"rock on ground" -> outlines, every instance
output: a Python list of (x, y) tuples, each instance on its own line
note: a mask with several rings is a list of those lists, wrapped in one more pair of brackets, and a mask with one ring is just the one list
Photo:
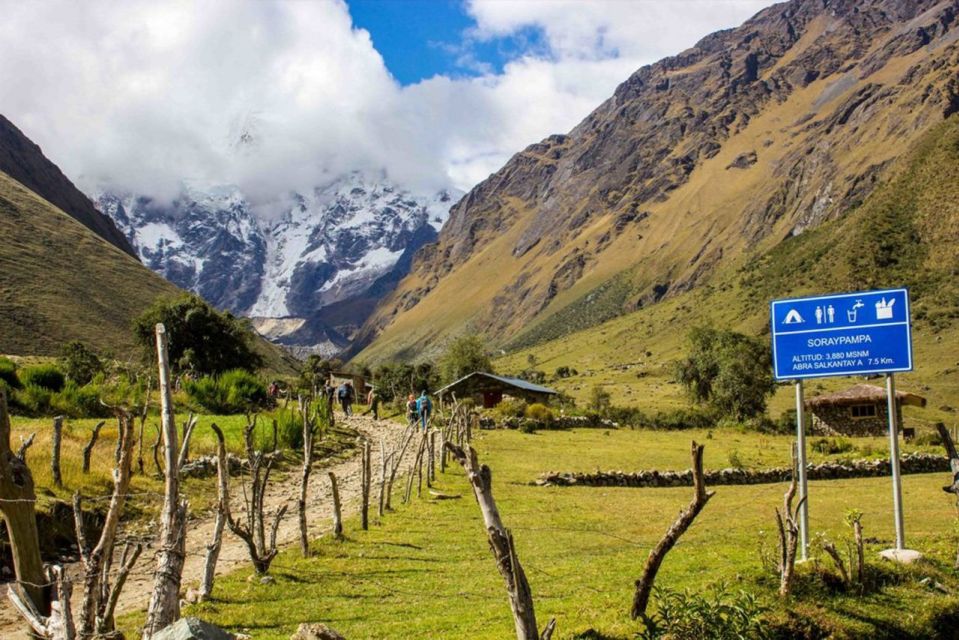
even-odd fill
[(309, 623), (302, 623), (291, 637), (291, 640), (345, 640), (345, 638), (335, 631), (323, 624)]
[(235, 640), (236, 636), (198, 618), (193, 617), (189, 618), (183, 618), (165, 628), (152, 636), (152, 640)]

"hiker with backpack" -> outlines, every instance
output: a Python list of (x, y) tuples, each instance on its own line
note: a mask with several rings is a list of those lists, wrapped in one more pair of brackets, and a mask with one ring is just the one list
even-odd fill
[(406, 403), (407, 417), (408, 423), (410, 427), (413, 427), (417, 422), (419, 415), (417, 407), (417, 402), (414, 395), (410, 394)]
[(425, 390), (423, 390), (420, 397), (416, 402), (416, 406), (423, 430), (425, 431), (428, 427), (428, 426), (432, 411), (432, 403)]
[(354, 399), (354, 390), (351, 382), (348, 381), (339, 386), (337, 393), (338, 397), (345, 416), (348, 417), (352, 415), (352, 406)]

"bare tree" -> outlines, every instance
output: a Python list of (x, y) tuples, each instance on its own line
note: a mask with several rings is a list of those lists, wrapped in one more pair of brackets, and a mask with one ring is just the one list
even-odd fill
[(53, 422), (51, 464), (52, 478), (55, 486), (59, 487), (63, 486), (60, 461), (63, 423), (63, 416), (55, 416)]
[[(7, 406), (6, 392), (0, 388), (0, 510), (9, 536), (17, 585), (8, 591), (11, 597), (18, 597), (20, 602), (29, 605), (30, 611), (36, 613), (37, 621), (50, 615), (50, 604), (44, 594), (43, 585), (48, 579), (44, 572), (40, 552), (35, 510), (36, 495), (33, 477), (28, 466), (10, 449), (11, 426)], [(69, 612), (69, 605), (64, 608)]]
[[(133, 437), (132, 415), (123, 410), (116, 410), (119, 428), (118, 438), (121, 444), (121, 456), (113, 472), (114, 488), (98, 542), (92, 549), (87, 548), (81, 498), (80, 493), (74, 494), (73, 505), (79, 552), (83, 567), (83, 598), (79, 614), (79, 636), (83, 638), (114, 631), (113, 612), (107, 610), (111, 592), (118, 584), (110, 582), (111, 566), (118, 527), (129, 489), (132, 471)], [(127, 551), (127, 558), (132, 555)]]
[(474, 450), (468, 444), (465, 449), (448, 442), (445, 446), (465, 470), (481, 512), (487, 532), (489, 544), (494, 556), (498, 569), (505, 581), (510, 605), (513, 616), (517, 640), (549, 640), (555, 628), (555, 619), (551, 620), (540, 634), (538, 630), (530, 586), (515, 550), (512, 534), (503, 524), (492, 493), (491, 470), (487, 465), (480, 465)]
[[(300, 495), (298, 501), (298, 516), (299, 520), (301, 553), (305, 557), (310, 556), (307, 520), (307, 502), (309, 482), (314, 460), (314, 439), (317, 429), (315, 417), (311, 415), (311, 406), (309, 401), (305, 401), (300, 396), (299, 404), (303, 426), (303, 463), (301, 475)], [(276, 423), (274, 419), (274, 451), (276, 439)]]
[(36, 432), (32, 432), (25, 440), (21, 435), (21, 444), (15, 456), (26, 465), (26, 452), (33, 444), (36, 436)]
[(166, 329), (162, 324), (157, 324), (155, 329), (158, 360), (161, 419), (164, 449), (165, 475), (164, 503), (161, 513), (161, 528), (154, 585), (142, 636), (147, 639), (180, 618), (179, 595), (185, 552), (187, 503), (179, 498), (178, 437), (173, 408)]
[(783, 511), (776, 509), (777, 528), (779, 536), (779, 548), (780, 596), (787, 597), (791, 594), (799, 536), (798, 516), (805, 498), (800, 499), (794, 509), (792, 505), (797, 491), (798, 461), (795, 444), (792, 449), (792, 476), (790, 484), (784, 495)]
[(177, 470), (182, 469), (183, 465), (186, 464), (189, 458), (189, 447), (191, 438), (197, 423), (197, 418), (191, 413), (188, 418), (187, 422), (183, 424), (183, 439), (181, 444), (177, 461)]
[(383, 518), (385, 511), (385, 493), (389, 458), (386, 452), (385, 439), (380, 439), (380, 446), (381, 459), (380, 472), (380, 477), (378, 489), (378, 517)]
[(139, 427), (137, 441), (138, 452), (137, 459), (138, 472), (142, 475), (144, 474), (143, 443), (144, 445), (144, 430), (147, 419), (150, 401), (150, 397), (152, 389), (152, 378), (148, 377), (145, 398), (139, 414)]
[(201, 582), (199, 593), (200, 600), (206, 600), (211, 597), (214, 584), (216, 566), (222, 545), (222, 538), (224, 527), (229, 518), (230, 503), (229, 484), (229, 470), (224, 437), (221, 429), (214, 422), (211, 427), (217, 437), (217, 460), (218, 494), (217, 512), (211, 541), (207, 546), (203, 576)]
[(13, 605), (27, 621), (36, 636), (45, 640), (73, 640), (77, 637), (71, 609), (72, 584), (60, 565), (54, 565), (47, 569), (45, 576), (53, 588), (52, 599), (49, 615), (41, 614), (36, 605), (37, 601), (23, 593), (21, 584), (8, 589), (8, 597)]
[(694, 495), (689, 505), (682, 511), (663, 537), (650, 552), (641, 578), (637, 581), (631, 611), (631, 618), (636, 619), (645, 615), (651, 593), (657, 574), (666, 555), (691, 525), (715, 492), (707, 491), (703, 469), (703, 454), (704, 446), (693, 441), (691, 447), (691, 458), (694, 489)]
[(247, 454), (250, 477), (250, 491), (248, 495), (244, 485), (244, 492), (246, 523), (240, 523), (228, 512), (227, 524), (232, 532), (246, 543), (251, 561), (257, 574), (266, 574), (269, 570), (270, 565), (277, 554), (276, 539), (279, 525), (288, 508), (285, 504), (275, 513), (268, 542), (266, 535), (266, 516), (264, 512), (264, 500), (275, 458), (270, 457), (264, 465), (265, 458), (262, 452), (254, 448), (253, 436), (257, 421), (255, 416), (244, 429), (244, 437)]
[(402, 440), (402, 445), (390, 454), (390, 466), (387, 484), (385, 491), (385, 510), (391, 510), (392, 490), (396, 476), (406, 451), (416, 432), (415, 426), (408, 427)]
[[(956, 509), (959, 514), (959, 454), (951, 435), (944, 423), (940, 422), (935, 425), (950, 462), (950, 468), (953, 476), (951, 484), (944, 486), (943, 491), (947, 493), (953, 493), (956, 497)], [(957, 552), (954, 564), (954, 568), (959, 568), (959, 547), (957, 547)]]
[(84, 447), (82, 451), (82, 473), (89, 473), (90, 467), (91, 455), (99, 436), (100, 431), (105, 424), (105, 421), (100, 421), (93, 428), (89, 442)]

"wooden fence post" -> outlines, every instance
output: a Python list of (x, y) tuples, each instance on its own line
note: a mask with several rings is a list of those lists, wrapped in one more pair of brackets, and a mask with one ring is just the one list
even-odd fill
[(447, 443), (447, 448), (455, 459), (463, 466), (482, 514), (488, 537), (489, 544), (499, 570), (506, 583), (509, 600), (513, 616), (517, 640), (549, 640), (555, 628), (555, 620), (551, 620), (540, 634), (538, 630), (531, 591), (527, 578), (516, 553), (511, 532), (504, 526), (492, 493), (491, 470), (487, 465), (480, 465), (476, 454), (472, 447), (461, 448), (451, 443)]
[(387, 465), (388, 461), (385, 446), (385, 439), (381, 439), (380, 443), (381, 461), (378, 500), (378, 517), (382, 519), (384, 515), (385, 501), (385, 491), (387, 475)]
[(33, 478), (28, 466), (12, 452), (10, 443), (11, 427), (7, 406), (6, 392), (0, 388), (0, 510), (9, 535), (16, 579), (20, 588), (40, 615), (47, 616), (50, 612), (50, 604), (45, 595), (42, 585), (47, 582), (40, 554), (38, 529), (35, 514), (35, 504), (36, 498)]
[(637, 580), (631, 613), (633, 619), (644, 616), (646, 611), (656, 576), (664, 558), (681, 536), (688, 529), (714, 493), (706, 490), (705, 479), (703, 471), (703, 446), (693, 441), (691, 447), (691, 456), (694, 491), (694, 496), (688, 507), (681, 511), (677, 519), (659, 542), (650, 552), (641, 578)]
[(99, 421), (94, 427), (89, 441), (82, 451), (82, 473), (89, 473), (92, 450), (95, 446), (99, 436), (100, 431), (105, 424), (105, 421)]
[(213, 535), (211, 541), (207, 546), (203, 575), (200, 586), (199, 595), (200, 601), (211, 598), (215, 577), (215, 570), (222, 544), (222, 537), (224, 528), (229, 517), (230, 502), (229, 487), (229, 469), (224, 437), (221, 429), (214, 423), (210, 425), (217, 439), (217, 467), (218, 489), (218, 503)]
[(333, 512), (333, 534), (335, 539), (342, 539), (343, 535), (343, 529), (341, 511), (341, 507), (336, 476), (332, 471), (328, 471), (328, 475), (331, 485), (331, 489)]
[[(300, 544), (303, 557), (310, 556), (307, 520), (307, 500), (309, 481), (312, 470), (314, 454), (314, 438), (316, 431), (316, 422), (310, 416), (310, 401), (304, 401), (300, 396), (299, 403), (303, 425), (303, 461), (301, 477), (300, 495), (298, 501), (298, 515), (300, 534)], [(276, 447), (276, 436), (277, 422), (273, 419), (274, 437), (274, 452)]]
[(63, 487), (60, 462), (61, 446), (62, 442), (63, 416), (54, 416), (53, 421), (52, 448), (51, 459), (51, 468), (53, 481), (56, 487)]
[(371, 448), (369, 440), (364, 439), (362, 451), (361, 490), (361, 528), (368, 531), (369, 525), (369, 511), (371, 480)]
[(158, 543), (157, 568), (143, 636), (146, 640), (180, 618), (179, 593), (183, 570), (187, 504), (179, 500), (178, 435), (174, 414), (168, 355), (168, 337), (163, 324), (157, 324), (155, 329), (159, 377), (159, 391), (161, 407), (161, 430), (164, 444), (165, 482), (164, 502), (161, 514), (161, 529)]

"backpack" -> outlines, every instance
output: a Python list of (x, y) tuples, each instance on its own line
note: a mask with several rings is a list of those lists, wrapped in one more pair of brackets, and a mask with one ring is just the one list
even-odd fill
[(417, 408), (420, 413), (427, 412), (425, 413), (430, 413), (432, 409), (432, 405), (430, 399), (427, 397), (422, 397), (417, 400)]

